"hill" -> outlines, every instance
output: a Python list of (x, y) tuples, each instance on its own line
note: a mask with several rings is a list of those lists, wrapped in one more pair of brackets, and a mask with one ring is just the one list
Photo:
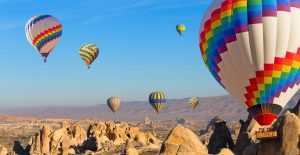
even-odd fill
[(0, 122), (15, 122), (28, 120), (32, 120), (34, 118), (26, 116), (13, 115), (2, 113), (0, 113)]
[[(239, 119), (246, 119), (248, 114), (245, 107), (235, 101), (232, 97), (227, 95), (228, 96), (224, 96), (210, 97), (200, 98), (200, 103), (198, 107), (193, 111), (187, 103), (189, 99), (176, 99), (168, 100), (168, 102), (161, 113), (158, 116), (148, 102), (144, 101), (126, 102), (122, 103), (117, 113), (112, 113), (106, 104), (101, 104), (94, 106), (71, 106), (49, 107), (36, 107), (7, 109), (5, 112), (14, 115), (21, 115), (30, 116), (36, 118), (56, 118), (79, 119), (91, 119), (95, 118), (103, 120), (137, 121), (141, 121), (148, 116), (154, 120), (175, 120), (181, 118), (188, 120), (192, 120), (196, 122), (206, 122), (210, 120), (215, 116), (219, 116), (225, 120), (238, 122)], [(298, 99), (300, 94), (296, 94), (289, 103), (287, 107), (293, 107)]]

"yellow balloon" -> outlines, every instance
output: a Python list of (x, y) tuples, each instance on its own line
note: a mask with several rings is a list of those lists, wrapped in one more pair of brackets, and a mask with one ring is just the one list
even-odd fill
[(181, 24), (178, 24), (176, 27), (177, 32), (180, 34), (181, 37), (183, 34), (186, 30), (186, 29), (185, 25)]

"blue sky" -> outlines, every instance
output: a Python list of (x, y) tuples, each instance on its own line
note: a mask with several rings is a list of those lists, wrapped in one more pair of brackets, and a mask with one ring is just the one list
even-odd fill
[[(104, 103), (109, 96), (119, 96), (123, 101), (142, 100), (147, 100), (149, 93), (157, 90), (164, 91), (169, 98), (184, 98), (192, 96), (212, 96), (226, 94), (209, 73), (203, 63), (198, 45), (198, 32), (202, 16), (211, 0), (86, 0), (79, 1), (69, 0), (43, 0), (44, 2), (36, 0), (0, 0), (0, 69), (1, 73), (0, 80), (0, 107), (48, 105), (92, 105)], [(63, 26), (63, 34), (61, 40), (48, 58), (48, 62), (44, 64), (39, 54), (30, 45), (26, 39), (24, 29), (26, 22), (33, 16), (40, 14), (50, 14), (59, 19)], [(100, 55), (88, 71), (78, 54), (78, 49), (84, 42), (94, 42), (100, 47)], [(187, 30), (183, 37), (179, 37), (175, 30), (175, 26), (180, 23), (187, 25)]]

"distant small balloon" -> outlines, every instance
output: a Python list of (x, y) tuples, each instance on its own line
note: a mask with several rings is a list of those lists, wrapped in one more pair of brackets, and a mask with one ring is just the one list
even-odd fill
[(48, 56), (54, 48), (61, 37), (62, 33), (62, 26), (58, 20), (54, 17), (50, 15), (39, 15), (31, 18), (27, 23), (25, 28), (25, 32), (27, 39), (32, 46), (37, 50), (38, 50), (44, 59), (44, 62), (46, 62)]
[(178, 24), (176, 27), (177, 32), (180, 34), (181, 37), (183, 34), (186, 30), (186, 29), (185, 25), (181, 24)]
[(119, 98), (115, 97), (111, 97), (107, 100), (107, 104), (110, 109), (115, 113), (118, 109), (121, 104), (121, 102)]
[(154, 92), (150, 94), (149, 97), (149, 102), (154, 109), (156, 110), (157, 114), (159, 113), (164, 106), (166, 102), (167, 101), (166, 96), (163, 92)]
[(90, 67), (90, 66), (98, 56), (99, 55), (99, 51), (98, 47), (94, 44), (90, 43), (87, 43), (83, 45), (80, 48), (80, 53), (79, 51), (80, 56), (84, 61), (86, 63), (88, 70)]
[(199, 103), (199, 99), (198, 99), (194, 97), (190, 98), (189, 102), (188, 102), (191, 106), (193, 109), (194, 110), (197, 106)]

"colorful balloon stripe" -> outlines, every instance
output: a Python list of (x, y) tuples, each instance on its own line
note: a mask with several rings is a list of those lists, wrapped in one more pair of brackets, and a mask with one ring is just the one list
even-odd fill
[(46, 59), (49, 54), (54, 48), (59, 40), (62, 34), (62, 26), (58, 20), (52, 16), (50, 15), (38, 15), (40, 16), (35, 16), (30, 19), (27, 23), (25, 29), (26, 36), (31, 45), (36, 49), (37, 49), (44, 59), (44, 62), (46, 62)]
[(39, 43), (50, 35), (54, 34), (55, 33), (59, 33), (57, 32), (61, 33), (62, 29), (62, 26), (60, 25), (58, 25), (53, 27), (49, 29), (48, 29), (43, 32), (39, 33), (41, 34), (38, 34), (36, 38), (34, 38), (33, 43), (33, 45), (37, 46), (38, 42)]
[(39, 16), (33, 17), (32, 22), (31, 20), (32, 25), (37, 23), (38, 22), (44, 19), (46, 19), (53, 16), (48, 15), (41, 15)]
[(300, 10), (300, 0), (290, 0), (291, 4), (292, 7), (299, 8)]
[(249, 106), (257, 105), (258, 104), (262, 104), (273, 103), (275, 97), (279, 97), (282, 92), (286, 92), (288, 88), (294, 88), (295, 84), (299, 84), (300, 76), (300, 47), (297, 53), (286, 52), (286, 58), (275, 58), (275, 63), (271, 64), (265, 65), (265, 71), (257, 71), (256, 78), (250, 79), (250, 85), (246, 87), (248, 93), (245, 96), (247, 100), (246, 103)]
[(248, 30), (248, 17), (247, 10), (248, 12), (247, 4), (247, 0), (234, 0), (233, 5), (233, 13), (234, 25), (235, 31), (236, 33), (240, 33), (247, 32)]
[(196, 107), (199, 103), (199, 99), (198, 99), (194, 97), (190, 98), (190, 99), (188, 103), (192, 106), (193, 109), (197, 108)]
[(253, 24), (262, 23), (262, 15), (263, 17), (262, 10), (263, 12), (262, 7), (262, 0), (247, 0), (248, 10), (248, 18), (249, 24)]
[(149, 102), (153, 108), (157, 111), (158, 114), (164, 106), (167, 101), (166, 96), (163, 92), (154, 92), (150, 94), (149, 97)]
[(269, 16), (272, 17), (276, 17), (277, 15), (277, 4), (276, 6), (277, 0), (264, 0), (263, 2), (262, 0), (263, 9), (262, 7), (263, 12), (263, 16), (265, 17)]
[(94, 44), (89, 43), (82, 45), (80, 48), (80, 53), (79, 51), (80, 56), (85, 62), (89, 69), (90, 66), (97, 57), (99, 55), (99, 51), (98, 47)]
[[(39, 51), (40, 50), (41, 50), (43, 46), (47, 44), (48, 42), (58, 38), (62, 35), (62, 26), (60, 25), (57, 26), (52, 28), (48, 30), (47, 30), (39, 35), (38, 36), (34, 41), (33, 43)], [(47, 52), (51, 52), (52, 49), (49, 49), (51, 50)]]

